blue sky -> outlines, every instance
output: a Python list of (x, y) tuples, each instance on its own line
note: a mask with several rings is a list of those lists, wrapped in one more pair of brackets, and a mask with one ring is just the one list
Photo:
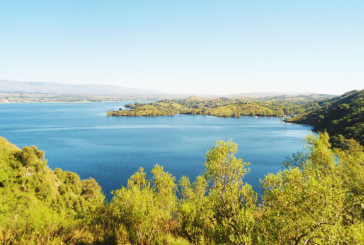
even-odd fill
[(318, 1), (303, 0), (271, 1), (211, 1), (190, 0), (176, 1), (95, 1), (89, 0), (35, 1), (0, 0), (0, 79), (23, 81), (53, 82), (75, 84), (104, 84), (138, 88), (157, 89), (166, 92), (200, 94), (226, 94), (267, 91), (300, 92), (310, 92), (340, 94), (353, 89), (364, 89), (364, 1)]

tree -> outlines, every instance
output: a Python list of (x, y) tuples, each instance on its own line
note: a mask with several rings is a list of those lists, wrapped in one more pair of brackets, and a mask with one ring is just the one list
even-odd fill
[(217, 243), (224, 243), (228, 242), (238, 244), (252, 244), (254, 239), (255, 220), (254, 215), (257, 210), (257, 194), (253, 191), (252, 186), (243, 182), (243, 177), (250, 171), (245, 168), (250, 163), (243, 163), (243, 159), (237, 159), (234, 155), (237, 151), (237, 145), (231, 141), (226, 142), (222, 141), (217, 141), (215, 149), (213, 146), (206, 155), (205, 168), (205, 172), (204, 176), (209, 186), (209, 199), (213, 206), (214, 215), (218, 224), (216, 238), (219, 238)]
[(331, 148), (328, 134), (324, 133), (315, 138), (312, 134), (307, 138), (308, 146), (306, 152), (302, 152), (286, 163), (287, 168), (277, 174), (268, 174), (261, 183), (263, 188), (261, 225), (260, 229), (261, 237), (264, 243), (275, 244), (337, 244), (341, 243), (358, 244), (363, 235), (355, 234), (359, 231), (363, 232), (363, 213), (362, 209), (363, 201), (362, 195), (364, 188), (362, 181), (364, 170), (360, 162), (363, 158), (363, 152), (357, 151), (346, 151)]
[(171, 229), (171, 221), (176, 208), (176, 185), (173, 178), (169, 173), (163, 171), (163, 167), (156, 165), (152, 171), (154, 176), (152, 181), (146, 180), (146, 174), (142, 168), (129, 179), (127, 187), (123, 187), (119, 190), (113, 191), (114, 197), (110, 205), (110, 209), (112, 213), (116, 228), (116, 233), (122, 241), (128, 240), (133, 244), (149, 244), (162, 243), (165, 236)]

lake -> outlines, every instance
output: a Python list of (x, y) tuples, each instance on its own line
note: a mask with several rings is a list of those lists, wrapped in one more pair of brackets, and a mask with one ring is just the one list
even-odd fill
[(111, 102), (109, 103), (38, 103), (0, 104), (0, 135), (19, 147), (34, 145), (45, 152), (49, 167), (53, 169), (58, 168), (78, 173), (82, 179), (91, 177), (96, 179), (109, 199), (113, 196), (109, 193), (126, 185), (128, 178), (142, 166), (147, 173), (147, 177), (151, 177), (150, 171), (156, 163), (163, 165), (165, 170), (171, 173), (176, 177), (177, 182), (182, 175), (190, 177), (192, 183), (204, 170), (203, 162), (207, 151), (216, 144), (217, 140), (227, 140), (231, 139), (240, 146), (236, 156), (241, 158), (246, 162), (250, 162), (250, 172), (244, 179), (259, 192), (259, 179), (264, 177), (267, 173), (275, 173), (282, 169), (285, 158), (302, 149), (305, 144), (302, 140), (312, 131), (312, 126), (284, 123), (281, 118), (252, 117), (230, 118), (222, 118), (207, 116), (178, 115), (166, 117), (108, 117), (104, 115), (108, 109), (117, 109), (129, 102)]

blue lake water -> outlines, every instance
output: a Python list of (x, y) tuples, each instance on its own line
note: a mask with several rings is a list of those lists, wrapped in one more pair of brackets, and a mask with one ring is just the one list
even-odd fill
[(128, 178), (142, 166), (150, 179), (150, 171), (156, 163), (164, 166), (165, 170), (173, 174), (177, 182), (181, 176), (186, 175), (192, 180), (204, 171), (203, 162), (207, 151), (219, 140), (227, 140), (231, 139), (240, 146), (237, 156), (250, 163), (250, 172), (244, 179), (255, 188), (259, 192), (259, 179), (264, 177), (267, 173), (275, 173), (283, 168), (283, 162), (286, 157), (301, 150), (305, 144), (302, 140), (311, 132), (311, 126), (284, 123), (280, 118), (272, 118), (260, 117), (222, 118), (207, 116), (178, 115), (167, 117), (108, 117), (104, 115), (108, 109), (117, 109), (129, 102), (113, 102), (109, 103), (39, 103), (17, 104), (0, 104), (0, 135), (19, 147), (36, 145), (40, 150), (44, 150), (49, 167), (53, 169), (58, 168), (78, 173), (82, 179), (90, 177), (95, 178), (110, 199), (110, 192), (126, 185)]

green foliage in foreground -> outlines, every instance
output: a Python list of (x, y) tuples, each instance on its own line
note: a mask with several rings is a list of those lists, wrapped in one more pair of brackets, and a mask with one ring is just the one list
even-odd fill
[(42, 152), (33, 147), (26, 147), (21, 150), (12, 145), (4, 139), (0, 137), (0, 243), (5, 244), (95, 244), (364, 244), (364, 148), (353, 140), (347, 140), (345, 149), (331, 149), (328, 134), (321, 134), (317, 137), (309, 136), (306, 150), (296, 154), (285, 163), (286, 168), (276, 174), (268, 174), (261, 182), (263, 193), (260, 199), (250, 185), (244, 182), (244, 177), (249, 171), (246, 163), (234, 156), (237, 151), (237, 144), (220, 141), (206, 153), (205, 170), (192, 184), (187, 177), (182, 177), (177, 184), (175, 178), (157, 164), (152, 171), (153, 178), (148, 180), (142, 168), (129, 179), (127, 186), (115, 191), (113, 199), (108, 203), (104, 203), (100, 188), (93, 179), (81, 181), (76, 174), (59, 170), (51, 171), (45, 164)]
[(94, 179), (81, 180), (77, 174), (59, 169), (52, 171), (47, 167), (43, 152), (38, 150), (36, 146), (25, 147), (21, 150), (0, 137), (0, 243), (9, 244), (17, 243), (24, 244), (40, 244), (70, 242), (75, 239), (81, 241), (87, 236), (87, 232), (83, 232), (80, 225), (91, 218), (94, 212), (103, 205), (104, 197), (101, 193), (101, 188)]
[(354, 139), (363, 145), (364, 145), (364, 90), (356, 91), (349, 92), (339, 97), (333, 99), (328, 103), (311, 112), (289, 119), (286, 121), (298, 123), (314, 125), (315, 129), (322, 132), (326, 130), (332, 137), (337, 146), (342, 146), (343, 139), (339, 136), (341, 135), (348, 139)]

